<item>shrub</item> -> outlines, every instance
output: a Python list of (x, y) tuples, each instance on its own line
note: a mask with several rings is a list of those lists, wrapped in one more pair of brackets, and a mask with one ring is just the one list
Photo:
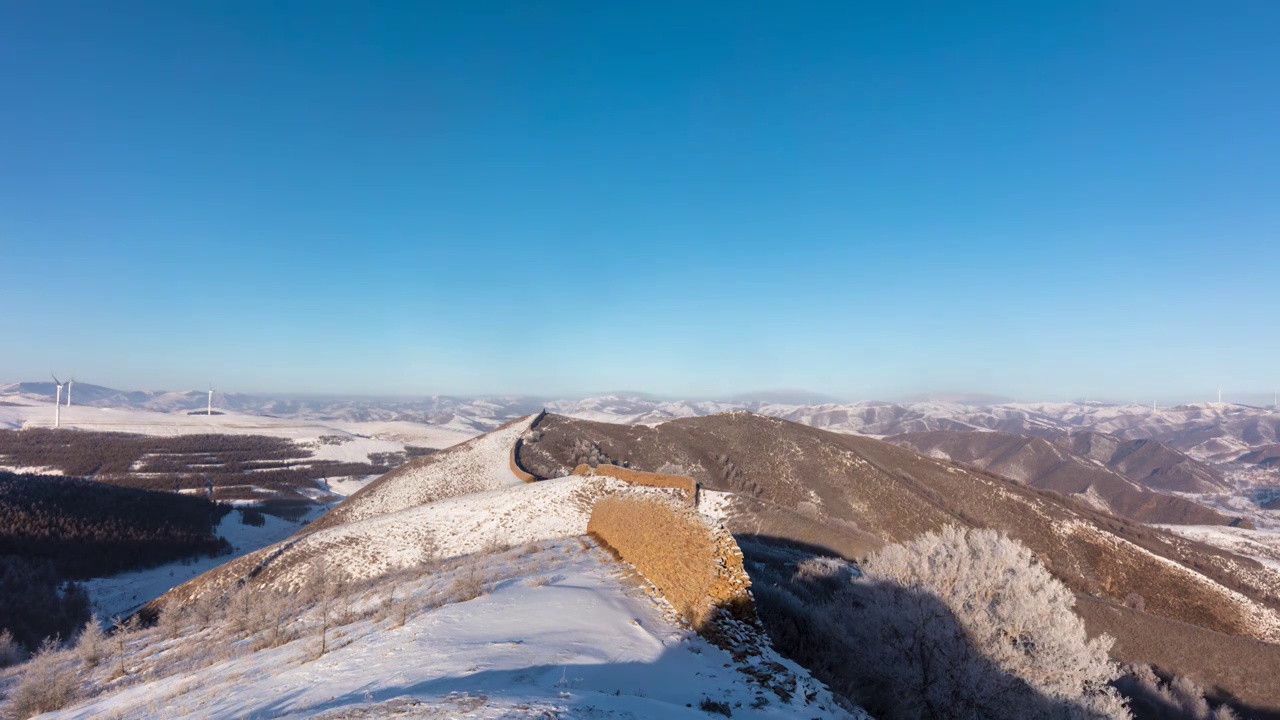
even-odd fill
[(732, 714), (731, 709), (727, 702), (717, 701), (704, 697), (699, 704), (699, 708), (705, 712), (719, 714), (729, 718)]
[(1128, 665), (1126, 674), (1115, 683), (1124, 694), (1131, 699), (1134, 715), (1141, 720), (1148, 718), (1166, 720), (1234, 720), (1238, 717), (1228, 706), (1222, 705), (1212, 710), (1203, 689), (1186, 676), (1176, 676), (1164, 682), (1148, 664)]
[(45, 641), (26, 667), (10, 698), (9, 713), (18, 718), (26, 718), (60, 709), (70, 704), (75, 697), (79, 688), (79, 682), (73, 665), (64, 662), (56, 642), (51, 639)]
[(447, 603), (459, 603), (468, 601), (486, 594), (490, 591), (490, 584), (483, 570), (474, 560), (458, 573), (450, 585), (443, 599)]
[(433, 567), (439, 560), (442, 553), (441, 548), (436, 536), (431, 530), (428, 529), (423, 531), (420, 542), (421, 554), (421, 564), (425, 567)]
[(1107, 658), (1112, 638), (1087, 639), (1083, 622), (1072, 611), (1075, 596), (1044, 569), (1026, 547), (997, 531), (948, 527), (901, 545), (890, 545), (865, 563), (865, 578), (846, 593), (847, 626), (866, 651), (857, 658), (866, 687), (897, 717), (929, 716), (937, 718), (1130, 717), (1121, 699), (1109, 683), (1119, 675), (1119, 668)]
[(19, 663), (26, 657), (26, 653), (24, 649), (14, 638), (8, 629), (0, 630), (0, 668), (2, 668)]
[(96, 667), (105, 655), (107, 651), (106, 644), (106, 637), (96, 615), (92, 615), (85, 624), (79, 635), (76, 645), (76, 651), (83, 663), (88, 667)]

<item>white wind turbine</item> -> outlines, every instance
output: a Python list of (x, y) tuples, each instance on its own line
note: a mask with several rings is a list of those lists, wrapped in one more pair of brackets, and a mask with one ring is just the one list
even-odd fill
[(60, 418), (61, 396), (63, 385), (63, 383), (56, 378), (56, 375), (51, 374), (56, 386), (55, 405), (55, 428), (60, 427)]
[(213, 389), (210, 383), (208, 393), (207, 416), (211, 416), (212, 412), (212, 407)]
[(75, 382), (75, 378), (71, 377), (67, 383), (67, 389), (66, 406), (69, 407), (71, 406), (71, 393), (72, 387)]

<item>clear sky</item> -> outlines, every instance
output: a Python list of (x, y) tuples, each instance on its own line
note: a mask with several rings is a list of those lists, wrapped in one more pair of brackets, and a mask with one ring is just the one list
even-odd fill
[(935, 391), (987, 391), (1023, 398), (1209, 396), (1217, 390), (1271, 392), (1280, 376), (1280, 2), (727, 3), (593, 2), (0, 2), (0, 381), (43, 379), (51, 369), (113, 387), (355, 393), (580, 393), (627, 389), (699, 397), (788, 386), (859, 399)]

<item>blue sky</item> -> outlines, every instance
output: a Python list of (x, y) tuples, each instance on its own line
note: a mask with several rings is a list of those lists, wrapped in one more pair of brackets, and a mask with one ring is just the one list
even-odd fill
[(626, 389), (699, 397), (795, 386), (849, 398), (883, 398), (930, 391), (988, 391), (1028, 399), (1210, 396), (1215, 390), (1269, 392), (1280, 382), (1280, 42), (1280, 4), (1187, 2), (959, 3), (582, 3), (0, 2), (0, 380), (41, 379), (52, 369), (118, 387), (360, 393), (579, 393)]

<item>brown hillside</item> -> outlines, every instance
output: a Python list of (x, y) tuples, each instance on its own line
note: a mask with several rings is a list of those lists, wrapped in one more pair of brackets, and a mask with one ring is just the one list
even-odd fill
[[(1189, 500), (1152, 491), (1139, 482), (1104, 465), (1103, 461), (1081, 456), (1060, 446), (1063, 442), (1107, 459), (1120, 458), (1119, 462), (1135, 468), (1141, 473), (1151, 473), (1156, 454), (1142, 449), (1160, 445), (1152, 441), (1127, 441), (1095, 433), (1084, 433), (1054, 440), (995, 432), (970, 432), (940, 431), (899, 435), (888, 438), (889, 442), (909, 447), (923, 454), (982, 469), (1016, 481), (1069, 496), (1087, 505), (1119, 516), (1146, 523), (1213, 525), (1239, 524), (1239, 519), (1226, 516)], [(1171, 472), (1176, 463), (1162, 467)], [(1165, 447), (1170, 455), (1181, 455)], [(1140, 456), (1147, 456), (1149, 462), (1144, 462)]]
[[(1147, 611), (1235, 635), (1280, 639), (1275, 610), (1280, 607), (1280, 592), (1274, 576), (1253, 561), (1083, 507), (1059, 495), (929, 459), (907, 449), (874, 439), (837, 434), (744, 412), (672, 421), (655, 427), (610, 425), (550, 415), (539, 425), (540, 438), (522, 447), (521, 463), (541, 476), (565, 474), (584, 443), (592, 443), (602, 454), (632, 468), (692, 475), (704, 488), (734, 491), (755, 499), (762, 508), (781, 508), (816, 522), (838, 525), (845, 536), (875, 537), (880, 542), (905, 540), (950, 523), (1001, 529), (1030, 546), (1061, 579), (1076, 590), (1120, 602), (1133, 593), (1144, 597)], [(752, 512), (730, 519), (733, 532), (760, 534)], [(779, 536), (812, 543), (813, 532), (803, 537)], [(785, 533), (785, 523), (775, 522), (770, 527)]]
[(1178, 674), (1186, 675), (1206, 689), (1214, 700), (1234, 700), (1243, 711), (1242, 717), (1280, 719), (1280, 688), (1277, 684), (1277, 671), (1280, 667), (1280, 645), (1240, 637), (1224, 635), (1201, 627), (1157, 616), (1088, 596), (1078, 596), (1076, 610), (1084, 620), (1090, 635), (1109, 634), (1118, 639), (1111, 653), (1117, 660), (1150, 664), (1163, 669), (1177, 668)]
[(1147, 488), (1156, 490), (1199, 493), (1220, 492), (1230, 487), (1218, 471), (1157, 440), (1149, 439), (1127, 440), (1103, 433), (1093, 432), (1075, 432), (1053, 439), (1054, 444), (1078, 456), (1098, 462)]
[(1236, 461), (1268, 468), (1275, 468), (1280, 467), (1280, 444), (1271, 444), (1256, 449), (1240, 456)]
[[(753, 562), (768, 564), (749, 549), (780, 541), (856, 560), (881, 543), (905, 540), (950, 523), (999, 529), (1028, 545), (1057, 577), (1096, 605), (1114, 608), (1128, 602), (1145, 606), (1145, 612), (1125, 611), (1146, 620), (1132, 623), (1085, 615), (1094, 630), (1104, 629), (1118, 638), (1118, 657), (1151, 661), (1170, 673), (1187, 674), (1262, 709), (1280, 711), (1280, 697), (1267, 698), (1259, 683), (1280, 674), (1280, 653), (1272, 642), (1280, 638), (1280, 589), (1276, 575), (1255, 561), (1080, 505), (1056, 493), (928, 458), (907, 448), (864, 437), (840, 435), (745, 412), (676, 420), (652, 427), (611, 425), (550, 415), (538, 425), (538, 439), (521, 447), (521, 465), (545, 477), (566, 474), (585, 452), (637, 469), (690, 475), (706, 489), (736, 492), (725, 521)], [(1260, 668), (1241, 670), (1225, 659), (1241, 647), (1249, 647)], [(1195, 627), (1200, 633), (1158, 632), (1162, 622), (1166, 628)]]

